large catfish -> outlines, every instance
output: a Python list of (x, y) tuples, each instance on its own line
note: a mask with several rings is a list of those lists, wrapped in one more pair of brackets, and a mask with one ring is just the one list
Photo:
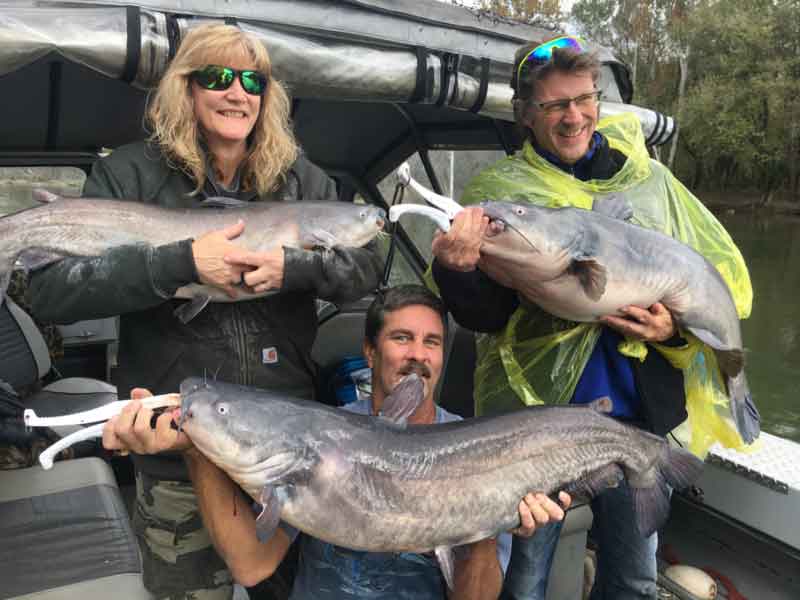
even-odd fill
[(221, 468), (264, 508), (256, 523), (261, 539), (270, 536), (281, 519), (316, 538), (353, 549), (380, 552), (436, 552), (448, 583), (452, 583), (452, 555), (449, 548), (490, 537), (519, 525), (518, 503), (529, 490), (552, 494), (564, 489), (579, 499), (587, 499), (626, 478), (632, 490), (637, 526), (647, 536), (663, 524), (669, 512), (668, 485), (678, 490), (691, 484), (703, 466), (701, 461), (684, 450), (669, 445), (666, 440), (602, 415), (602, 399), (591, 406), (532, 407), (510, 414), (435, 425), (404, 425), (402, 415), (410, 411), (394, 408), (419, 405), (424, 394), (422, 379), (413, 373), (404, 378), (384, 404), (384, 417), (370, 417), (253, 388), (189, 378), (181, 384), (181, 426), (204, 455)]
[(630, 304), (647, 308), (658, 301), (668, 308), (679, 327), (695, 336), (714, 350), (721, 370), (726, 379), (733, 419), (743, 440), (748, 444), (759, 436), (760, 416), (752, 400), (743, 368), (744, 360), (740, 323), (731, 291), (715, 266), (690, 247), (660, 232), (643, 228), (628, 222), (632, 214), (631, 206), (620, 196), (596, 200), (592, 211), (572, 207), (552, 208), (505, 202), (487, 202), (480, 204), (493, 224), (481, 247), (483, 269), (499, 282), (520, 292), (522, 296), (554, 315), (571, 321), (592, 322), (605, 315), (618, 314), (619, 309)]
[[(339, 202), (246, 202), (225, 198), (213, 198), (197, 203), (203, 209), (174, 209), (130, 201), (84, 198), (65, 198), (38, 190), (34, 193), (42, 205), (0, 218), (0, 302), (9, 282), (11, 272), (17, 259), (28, 269), (39, 268), (67, 256), (88, 257), (97, 256), (114, 247), (130, 244), (147, 244), (155, 246), (190, 238), (195, 238), (243, 220), (246, 229), (234, 242), (252, 251), (264, 251), (281, 245), (302, 248), (343, 246), (360, 247), (371, 241), (382, 228), (385, 215), (382, 208)], [(180, 315), (186, 321), (199, 312), (208, 301), (229, 302), (233, 300), (224, 292), (212, 286), (192, 284), (176, 290), (175, 298), (194, 299)], [(257, 294), (242, 288), (236, 300), (248, 300), (268, 294)]]

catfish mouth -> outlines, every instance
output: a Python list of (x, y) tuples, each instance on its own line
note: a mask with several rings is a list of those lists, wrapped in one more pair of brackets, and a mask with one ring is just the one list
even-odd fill
[(508, 224), (505, 220), (499, 217), (493, 218), (490, 217), (490, 221), (485, 234), (487, 238), (492, 238), (501, 235), (509, 230), (513, 230), (513, 227)]
[(484, 213), (489, 217), (490, 221), (485, 234), (485, 238), (490, 241), (496, 238), (500, 240), (500, 236), (515, 234), (524, 240), (527, 245), (529, 245), (533, 252), (540, 253), (537, 248), (519, 229), (510, 224), (502, 216), (493, 216), (487, 211)]

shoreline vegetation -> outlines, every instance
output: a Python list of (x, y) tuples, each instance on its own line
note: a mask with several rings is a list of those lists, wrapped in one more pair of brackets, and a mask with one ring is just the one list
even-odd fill
[(727, 213), (746, 212), (758, 214), (771, 214), (793, 216), (800, 216), (800, 200), (791, 200), (788, 194), (777, 194), (765, 203), (763, 193), (756, 191), (743, 192), (739, 191), (735, 192), (702, 190), (694, 192), (707, 208), (716, 213)]

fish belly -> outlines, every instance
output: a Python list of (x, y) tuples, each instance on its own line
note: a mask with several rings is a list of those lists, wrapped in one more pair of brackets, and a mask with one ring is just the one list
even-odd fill
[(595, 301), (588, 297), (578, 277), (571, 275), (566, 275), (552, 281), (533, 283), (523, 286), (523, 296), (549, 313), (563, 319), (579, 322), (593, 322), (606, 315), (623, 315), (619, 311), (623, 306), (634, 305), (646, 308), (661, 300), (663, 295), (660, 291), (629, 281), (613, 281), (608, 283), (602, 297)]

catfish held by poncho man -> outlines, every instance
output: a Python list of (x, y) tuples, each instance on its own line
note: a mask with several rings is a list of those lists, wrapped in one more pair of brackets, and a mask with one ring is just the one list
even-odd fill
[[(196, 239), (208, 232), (221, 229), (242, 220), (246, 229), (234, 242), (251, 251), (265, 251), (282, 245), (301, 248), (361, 247), (374, 238), (383, 227), (385, 213), (378, 207), (340, 202), (247, 202), (226, 198), (211, 198), (198, 202), (198, 209), (172, 209), (138, 202), (85, 198), (63, 198), (45, 191), (37, 190), (33, 194), (42, 205), (0, 218), (0, 302), (17, 260), (27, 269), (39, 268), (67, 256), (86, 257), (97, 256), (115, 247), (131, 244), (146, 244), (156, 246), (190, 238)], [(209, 302), (229, 302), (234, 300), (221, 290), (197, 283), (179, 288), (174, 297), (194, 300), (178, 315), (187, 321)], [(255, 294), (243, 288), (235, 300), (250, 300), (270, 293)]]
[[(281, 519), (316, 538), (352, 549), (380, 552), (435, 552), (448, 582), (452, 582), (452, 547), (483, 539), (519, 525), (518, 502), (530, 489), (552, 494), (564, 489), (577, 499), (590, 498), (625, 477), (633, 490), (636, 523), (644, 536), (661, 527), (669, 511), (669, 488), (684, 489), (699, 475), (703, 462), (683, 449), (672, 447), (662, 438), (616, 421), (599, 412), (597, 404), (611, 406), (607, 399), (590, 406), (532, 407), (510, 414), (435, 425), (404, 425), (403, 420), (359, 415), (307, 401), (245, 387), (190, 378), (181, 384), (181, 426), (197, 448), (265, 507), (256, 524), (262, 540), (271, 535)], [(392, 414), (394, 406), (417, 406), (425, 395), (422, 380), (414, 373), (403, 379), (384, 403), (384, 414)]]
[(760, 416), (752, 400), (743, 368), (744, 356), (739, 319), (731, 292), (717, 269), (694, 249), (660, 232), (640, 227), (629, 222), (633, 212), (629, 203), (619, 196), (595, 200), (592, 211), (572, 207), (552, 208), (506, 202), (485, 202), (480, 205), (492, 223), (481, 247), (481, 268), (502, 284), (517, 290), (522, 296), (559, 318), (581, 322), (592, 322), (605, 315), (618, 314), (620, 308), (631, 304), (645, 308), (659, 301), (670, 311), (679, 328), (692, 334), (713, 349), (726, 382), (734, 421), (743, 440), (750, 444), (760, 433)]

